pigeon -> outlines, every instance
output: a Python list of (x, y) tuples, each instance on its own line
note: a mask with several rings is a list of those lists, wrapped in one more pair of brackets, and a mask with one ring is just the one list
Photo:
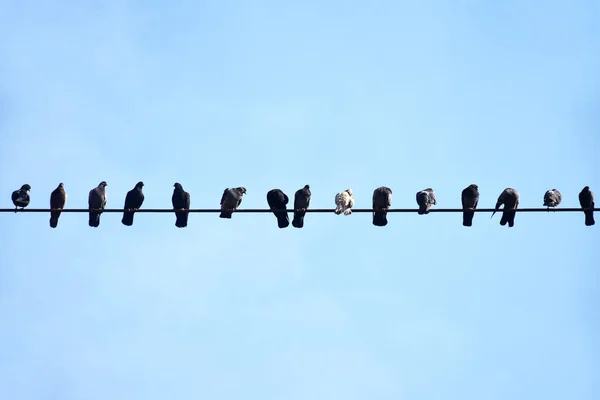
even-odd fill
[[(289, 200), (288, 196), (284, 192), (279, 189), (271, 189), (267, 194), (267, 201), (269, 206), (271, 210), (285, 210)], [(273, 213), (277, 219), (279, 229), (280, 228), (285, 228), (289, 226), (289, 218), (287, 212), (283, 211), (274, 211)]]
[(181, 184), (176, 182), (174, 185), (174, 189), (172, 197), (172, 204), (175, 211), (176, 219), (175, 226), (179, 228), (183, 228), (187, 226), (190, 204), (190, 194), (184, 190)]
[(373, 225), (382, 227), (387, 225), (387, 211), (391, 205), (392, 201), (392, 191), (389, 187), (382, 186), (374, 190), (372, 199), (373, 205), (373, 219), (372, 221)]
[(500, 195), (495, 206), (495, 211), (493, 212), (492, 216), (500, 209), (500, 205), (504, 204), (504, 207), (502, 217), (500, 221), (500, 225), (504, 226), (508, 223), (508, 227), (513, 227), (515, 218), (516, 212), (511, 210), (516, 210), (518, 207), (520, 198), (519, 194), (515, 189), (511, 188), (506, 188)]
[(344, 191), (340, 192), (335, 196), (335, 200), (336, 208), (334, 211), (335, 214), (339, 215), (342, 213), (347, 216), (352, 213), (351, 207), (352, 208), (354, 204), (354, 199), (353, 194), (351, 189), (347, 189)]
[(475, 210), (477, 207), (479, 196), (478, 185), (472, 184), (465, 188), (462, 192), (461, 198), (463, 211), (463, 226), (469, 227), (472, 226), (472, 222), (475, 212), (470, 210)]
[(21, 206), (21, 210), (28, 206), (30, 202), (30, 197), (28, 192), (31, 190), (31, 186), (28, 184), (23, 184), (20, 189), (13, 191), (11, 198), (13, 203), (15, 206), (15, 212), (17, 212), (17, 208)]
[(224, 190), (221, 200), (221, 212), (219, 216), (221, 218), (231, 219), (233, 211), (235, 211), (240, 204), (241, 204), (243, 195), (246, 194), (246, 189), (243, 187), (239, 187), (235, 188), (228, 188)]
[[(89, 213), (89, 227), (99, 227), (100, 223), (100, 216), (107, 203), (107, 199), (105, 187), (107, 186), (107, 182), (103, 181), (95, 188), (89, 192), (88, 202), (90, 211)], [(92, 210), (101, 210), (99, 211), (91, 211)]]
[(547, 206), (549, 210), (550, 207), (556, 208), (562, 201), (562, 196), (560, 192), (556, 189), (547, 190), (544, 196), (544, 201), (543, 206)]
[(590, 190), (589, 186), (585, 186), (579, 195), (579, 201), (585, 215), (585, 226), (591, 226), (595, 224), (593, 213), (595, 205), (593, 192)]
[(428, 214), (430, 209), (432, 205), (436, 205), (437, 203), (435, 198), (435, 194), (432, 188), (428, 188), (421, 191), (417, 192), (416, 197), (416, 201), (419, 206), (418, 215)]
[(124, 211), (121, 223), (127, 226), (133, 226), (134, 212), (139, 209), (143, 203), (144, 199), (144, 195), (142, 190), (144, 183), (140, 181), (136, 184), (134, 188), (127, 193), (124, 205)]
[(59, 183), (58, 187), (51, 193), (50, 200), (51, 215), (49, 223), (51, 228), (57, 228), (59, 218), (62, 210), (66, 204), (67, 196), (63, 183)]
[(302, 228), (304, 225), (304, 217), (309, 206), (311, 197), (310, 185), (306, 185), (301, 189), (295, 192), (294, 207), (294, 216), (292, 221), (292, 225), (297, 228)]

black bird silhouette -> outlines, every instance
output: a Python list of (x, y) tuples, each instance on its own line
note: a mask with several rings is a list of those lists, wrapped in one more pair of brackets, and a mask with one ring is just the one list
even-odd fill
[[(269, 206), (271, 210), (285, 210), (289, 201), (288, 197), (282, 190), (278, 189), (271, 189), (267, 194), (267, 201)], [(273, 213), (277, 219), (278, 227), (281, 228), (285, 228), (289, 226), (289, 218), (287, 212), (283, 211), (274, 211)]]
[(297, 190), (295, 194), (294, 205), (294, 216), (292, 222), (292, 226), (298, 228), (302, 228), (304, 225), (304, 218), (307, 210), (310, 204), (311, 195), (310, 186), (306, 185), (301, 189)]
[(188, 222), (188, 218), (190, 205), (190, 194), (184, 190), (181, 184), (176, 182), (174, 185), (174, 189), (172, 197), (172, 204), (175, 211), (176, 219), (175, 226), (179, 228), (183, 228), (187, 226)]
[(221, 212), (219, 216), (221, 218), (231, 219), (233, 212), (241, 205), (243, 195), (246, 194), (246, 189), (243, 187), (239, 187), (235, 188), (228, 188), (224, 190), (221, 200)]
[(52, 192), (50, 198), (50, 202), (51, 214), (49, 222), (51, 228), (57, 228), (59, 218), (62, 210), (66, 204), (67, 196), (63, 183), (60, 183), (56, 189)]
[(134, 188), (127, 193), (124, 205), (125, 210), (123, 214), (122, 220), (122, 224), (129, 226), (133, 225), (134, 216), (135, 212), (142, 206), (144, 199), (144, 195), (142, 190), (144, 183), (140, 181), (136, 184)]
[(89, 211), (89, 227), (99, 227), (100, 223), (100, 216), (107, 203), (106, 191), (105, 189), (107, 185), (106, 181), (102, 181), (96, 188), (92, 189), (89, 193), (88, 199), (89, 209), (92, 210), (100, 210), (98, 211)]
[(373, 225), (382, 227), (387, 225), (387, 211), (392, 203), (392, 191), (389, 187), (382, 186), (375, 189), (373, 193), (372, 200), (373, 211), (372, 220)]
[(479, 197), (478, 185), (472, 184), (465, 188), (462, 192), (461, 197), (463, 212), (463, 226), (469, 227), (472, 226), (472, 223), (475, 212), (470, 210), (474, 210), (477, 208)]
[(585, 186), (579, 195), (579, 201), (585, 215), (585, 226), (591, 226), (595, 224), (594, 215), (593, 216), (594, 211), (593, 210), (595, 206), (594, 197), (594, 193), (590, 190), (589, 186)]
[(516, 213), (514, 210), (518, 209), (520, 199), (520, 195), (515, 189), (511, 188), (506, 188), (500, 195), (495, 206), (495, 210), (492, 215), (492, 218), (496, 212), (499, 211), (501, 205), (504, 204), (504, 206), (501, 220), (499, 225), (504, 226), (508, 223), (508, 227), (513, 227)]

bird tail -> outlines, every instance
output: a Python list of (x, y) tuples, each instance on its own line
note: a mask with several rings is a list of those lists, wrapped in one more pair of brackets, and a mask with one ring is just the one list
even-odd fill
[(463, 214), (463, 226), (469, 227), (472, 226), (472, 223), (474, 215), (475, 214), (474, 211), (464, 211)]
[(100, 223), (100, 213), (96, 212), (89, 212), (89, 226), (92, 227), (99, 227)]
[(278, 227), (282, 229), (288, 227), (290, 223), (289, 220), (289, 218), (286, 212), (276, 212), (278, 213), (274, 213), (277, 219), (278, 225)]
[(516, 213), (515, 211), (504, 211), (501, 218), (500, 225), (504, 226), (508, 223), (509, 228), (514, 226), (514, 221)]
[(296, 227), (297, 228), (302, 228), (304, 225), (304, 217), (306, 213), (305, 211), (296, 211), (295, 210), (294, 215), (292, 222), (292, 226)]
[(372, 220), (373, 225), (382, 227), (387, 225), (388, 221), (387, 220), (387, 213), (384, 211), (377, 211), (373, 213), (373, 222)]
[(584, 210), (585, 218), (585, 225), (587, 226), (591, 226), (595, 224), (594, 216), (593, 214), (593, 210), (589, 209), (591, 210)]
[(221, 212), (219, 216), (221, 218), (231, 219), (232, 217), (232, 212), (227, 210), (221, 210)]
[(418, 214), (421, 215), (428, 214), (429, 212), (430, 205), (427, 203), (421, 203), (420, 205), (419, 203), (419, 207)]
[(175, 226), (179, 228), (183, 228), (187, 227), (188, 221), (188, 212), (186, 211), (177, 211), (175, 212), (176, 216), (176, 219)]
[(61, 214), (61, 211), (51, 211), (51, 215), (49, 223), (51, 228), (56, 228), (58, 224), (58, 220)]
[(123, 214), (122, 221), (121, 221), (123, 225), (130, 226), (134, 225), (133, 224), (134, 216), (134, 212), (130, 211), (125, 211)]
[(347, 216), (351, 214), (352, 212), (353, 211), (349, 208), (346, 208), (343, 212), (345, 216)]

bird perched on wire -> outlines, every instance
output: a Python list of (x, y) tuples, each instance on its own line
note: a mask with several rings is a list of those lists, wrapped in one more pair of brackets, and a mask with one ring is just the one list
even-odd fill
[(124, 211), (122, 219), (122, 224), (128, 226), (133, 226), (134, 214), (142, 205), (144, 200), (144, 195), (142, 190), (144, 183), (140, 181), (136, 184), (134, 188), (127, 193), (124, 205)]
[(462, 206), (463, 210), (463, 226), (469, 227), (472, 226), (472, 223), (475, 212), (471, 211), (477, 208), (479, 197), (478, 185), (472, 184), (466, 188), (462, 191), (461, 198)]
[[(271, 189), (267, 194), (267, 201), (269, 206), (271, 210), (286, 210), (287, 205), (289, 201), (288, 197), (282, 190), (278, 189)], [(289, 226), (289, 219), (288, 215), (286, 211), (273, 211), (273, 213), (277, 219), (279, 229), (280, 228), (285, 228)]]
[(188, 223), (188, 218), (191, 199), (189, 193), (185, 191), (180, 183), (176, 182), (174, 185), (174, 189), (172, 197), (172, 206), (175, 211), (176, 219), (175, 226), (179, 228), (185, 228)]
[(547, 206), (548, 210), (551, 207), (555, 208), (556, 207), (560, 204), (562, 200), (562, 196), (560, 192), (556, 189), (552, 189), (545, 192), (543, 206)]
[(347, 189), (344, 191), (340, 192), (335, 196), (335, 200), (336, 208), (333, 212), (338, 215), (343, 214), (347, 216), (352, 213), (351, 207), (352, 208), (354, 204), (354, 200), (353, 193), (351, 189)]
[(595, 224), (593, 212), (595, 206), (594, 197), (594, 193), (590, 190), (589, 186), (585, 186), (579, 195), (579, 201), (585, 215), (585, 226), (591, 226)]
[(11, 197), (12, 201), (15, 206), (15, 212), (17, 212), (17, 208), (21, 206), (21, 210), (28, 206), (30, 202), (30, 196), (28, 192), (31, 190), (31, 186), (28, 184), (23, 184), (20, 189), (13, 191)]
[(63, 183), (59, 183), (58, 187), (51, 193), (50, 198), (50, 202), (51, 214), (49, 222), (51, 228), (57, 228), (59, 218), (62, 210), (66, 204), (67, 196)]
[(221, 212), (219, 216), (221, 218), (232, 219), (232, 214), (241, 204), (243, 195), (248, 191), (243, 187), (238, 187), (236, 188), (228, 188), (224, 190), (221, 200)]
[(294, 205), (294, 216), (292, 221), (292, 225), (297, 228), (302, 228), (304, 225), (304, 219), (305, 215), (310, 203), (311, 196), (310, 185), (306, 185), (301, 189), (297, 190), (295, 194)]
[(520, 197), (519, 192), (512, 188), (506, 188), (500, 195), (495, 206), (495, 210), (492, 215), (492, 218), (496, 212), (499, 211), (501, 205), (504, 205), (501, 221), (500, 219), (500, 225), (504, 226), (508, 223), (508, 227), (513, 227), (516, 213), (514, 210), (518, 209)]
[(437, 203), (435, 196), (434, 190), (431, 188), (427, 188), (416, 193), (416, 201), (419, 206), (418, 215), (428, 214), (430, 209), (432, 205), (436, 205)]
[(88, 200), (89, 210), (89, 227), (99, 227), (100, 223), (100, 216), (107, 203), (106, 189), (107, 183), (103, 180), (96, 188), (92, 189), (89, 193)]
[(389, 187), (382, 186), (375, 189), (373, 193), (372, 200), (373, 210), (372, 221), (373, 225), (382, 227), (387, 225), (387, 210), (391, 207), (392, 201), (392, 191)]

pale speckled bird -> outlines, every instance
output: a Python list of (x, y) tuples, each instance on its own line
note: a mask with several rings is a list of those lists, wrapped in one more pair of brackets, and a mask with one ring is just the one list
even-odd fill
[(335, 196), (335, 200), (336, 208), (334, 211), (335, 214), (339, 215), (342, 213), (347, 216), (352, 213), (351, 207), (352, 208), (354, 204), (354, 200), (353, 193), (351, 189), (347, 189), (344, 191), (340, 192)]
[(434, 190), (431, 188), (427, 188), (416, 193), (416, 201), (419, 206), (418, 214), (421, 215), (428, 214), (430, 209), (432, 205), (436, 205), (437, 203), (435, 196)]
[(549, 207), (548, 208), (552, 207), (556, 207), (560, 204), (562, 200), (562, 196), (560, 192), (556, 189), (552, 189), (545, 192), (543, 206)]

